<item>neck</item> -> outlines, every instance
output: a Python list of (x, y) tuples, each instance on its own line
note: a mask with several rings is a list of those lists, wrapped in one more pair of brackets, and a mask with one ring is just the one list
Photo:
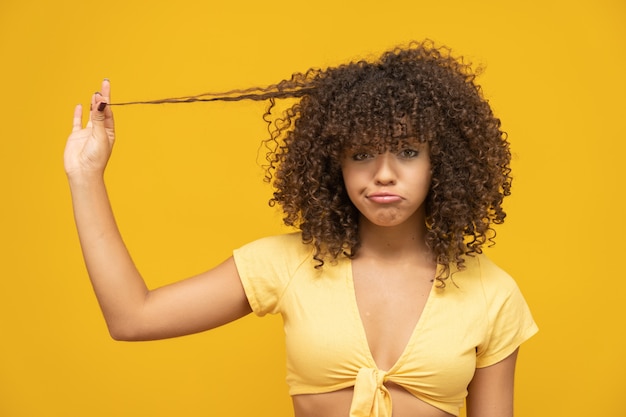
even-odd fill
[(425, 242), (426, 228), (423, 219), (418, 217), (414, 220), (392, 227), (377, 226), (364, 218), (361, 219), (359, 231), (361, 244), (356, 257), (374, 257), (392, 262), (396, 262), (401, 259), (413, 259), (417, 256), (423, 259), (432, 259), (431, 252), (428, 248)]

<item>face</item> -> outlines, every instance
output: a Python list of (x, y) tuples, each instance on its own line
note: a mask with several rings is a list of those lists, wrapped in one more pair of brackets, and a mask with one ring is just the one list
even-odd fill
[(424, 202), (430, 189), (431, 177), (431, 167), (427, 143), (415, 142), (404, 144), (394, 151), (376, 152), (369, 149), (352, 148), (346, 151), (342, 160), (342, 171), (345, 185), (350, 199), (360, 212), (363, 220), (368, 221), (378, 226), (398, 226), (410, 222), (424, 222)]

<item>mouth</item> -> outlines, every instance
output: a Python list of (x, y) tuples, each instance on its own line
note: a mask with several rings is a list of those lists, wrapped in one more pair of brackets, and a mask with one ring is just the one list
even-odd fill
[(373, 193), (366, 196), (368, 200), (378, 203), (383, 204), (395, 203), (404, 200), (401, 196), (395, 194), (389, 193)]

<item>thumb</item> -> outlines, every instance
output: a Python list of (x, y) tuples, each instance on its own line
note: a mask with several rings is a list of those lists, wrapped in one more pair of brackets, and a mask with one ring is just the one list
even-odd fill
[(93, 123), (92, 126), (96, 135), (99, 136), (108, 137), (109, 140), (113, 140), (113, 132), (114, 128), (112, 108), (109, 106), (110, 100), (111, 88), (110, 81), (106, 78), (102, 81), (101, 90), (92, 96), (91, 107), (91, 113), (90, 118)]
[(104, 128), (105, 112), (107, 103), (107, 99), (99, 91), (93, 94), (91, 102), (91, 120), (93, 124), (94, 128), (100, 127)]
[(109, 98), (98, 92), (97, 91), (92, 97), (90, 119), (93, 137), (98, 141), (108, 142), (112, 141), (112, 136), (108, 133), (107, 128), (110, 124), (110, 120), (107, 120), (107, 113), (111, 114), (111, 109), (107, 106)]

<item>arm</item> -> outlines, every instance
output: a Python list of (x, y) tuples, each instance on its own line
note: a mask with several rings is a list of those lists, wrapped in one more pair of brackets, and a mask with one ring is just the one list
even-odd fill
[(158, 339), (183, 335), (213, 328), (248, 314), (251, 310), (244, 293), (234, 261), (230, 258), (216, 268), (189, 279), (151, 291), (147, 287), (125, 246), (115, 221), (104, 183), (104, 171), (112, 150), (115, 138), (113, 115), (109, 105), (102, 111), (98, 110), (99, 103), (110, 101), (110, 83), (105, 80), (102, 85), (102, 93), (92, 96), (90, 120), (86, 127), (82, 128), (82, 109), (80, 105), (75, 108), (72, 132), (66, 144), (64, 159), (72, 196), (75, 220), (88, 273), (111, 335), (114, 339), (129, 340)]
[(513, 417), (514, 374), (518, 350), (517, 350), (503, 360), (493, 365), (483, 368), (478, 368), (468, 388), (467, 407), (467, 417)]

